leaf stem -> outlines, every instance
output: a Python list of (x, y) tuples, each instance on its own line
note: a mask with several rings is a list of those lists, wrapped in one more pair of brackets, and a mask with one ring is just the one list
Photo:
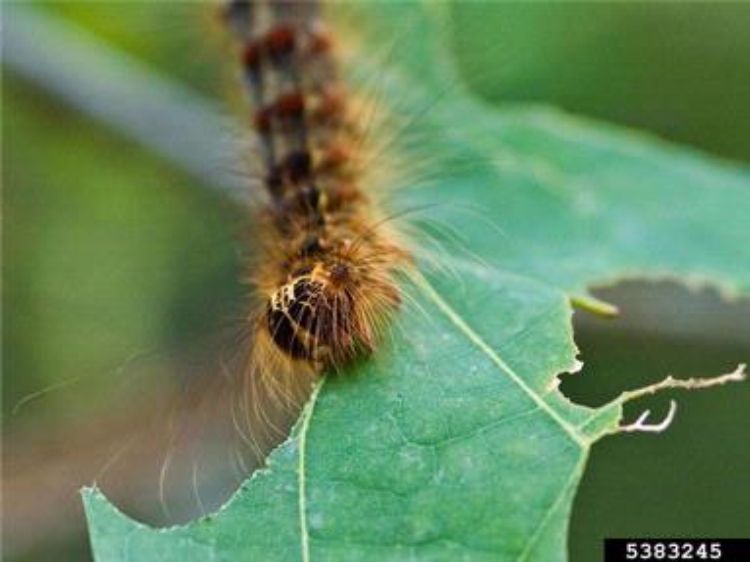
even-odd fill
[(590, 295), (570, 295), (569, 298), (573, 307), (607, 318), (612, 318), (619, 315), (619, 308), (616, 306), (604, 301)]

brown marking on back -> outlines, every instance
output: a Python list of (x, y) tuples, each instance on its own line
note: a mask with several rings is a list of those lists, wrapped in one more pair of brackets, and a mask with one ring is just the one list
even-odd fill
[(350, 150), (346, 149), (343, 145), (331, 145), (321, 154), (321, 158), (316, 167), (316, 171), (320, 173), (332, 173), (341, 169), (342, 166), (351, 161), (352, 156)]
[(268, 32), (265, 39), (265, 44), (271, 57), (275, 59), (280, 59), (294, 51), (296, 42), (295, 37), (295, 31), (291, 26), (282, 24)]
[(242, 60), (245, 67), (256, 72), (260, 70), (260, 67), (262, 55), (262, 51), (260, 45), (254, 42), (248, 42), (245, 46), (242, 53)]
[(346, 107), (345, 94), (341, 88), (329, 87), (317, 98), (317, 102), (311, 114), (311, 120), (317, 124), (327, 124), (334, 120), (335, 117), (342, 116), (345, 112)]
[(320, 55), (331, 52), (333, 45), (333, 39), (330, 33), (324, 30), (316, 29), (311, 32), (308, 49), (311, 54)]
[(305, 97), (300, 91), (293, 91), (281, 95), (272, 106), (275, 113), (281, 118), (286, 119), (297, 118), (301, 116), (305, 109)]
[(271, 132), (271, 120), (273, 111), (273, 107), (266, 107), (260, 109), (256, 111), (253, 117), (253, 123), (255, 128), (261, 133), (265, 134)]

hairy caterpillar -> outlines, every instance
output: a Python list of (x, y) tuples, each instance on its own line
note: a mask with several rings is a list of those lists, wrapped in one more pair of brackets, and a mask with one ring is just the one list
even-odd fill
[(250, 313), (254, 334), (254, 348), (251, 361), (272, 377), (283, 377), (291, 368), (292, 377), (338, 367), (375, 350), (380, 333), (402, 300), (394, 277), (409, 261), (409, 255), (384, 228), (371, 201), (361, 188), (363, 133), (353, 114), (346, 90), (339, 77), (333, 39), (322, 24), (318, 3), (234, 0), (225, 6), (224, 17), (239, 45), (244, 80), (254, 107), (253, 123), (259, 141), (264, 169), (263, 183), (270, 201), (258, 217), (260, 224), (259, 257), (249, 278), (264, 302), (261, 309)]

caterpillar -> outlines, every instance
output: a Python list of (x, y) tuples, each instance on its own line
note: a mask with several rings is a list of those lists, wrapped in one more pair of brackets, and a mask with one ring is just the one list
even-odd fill
[(363, 188), (366, 139), (340, 74), (334, 38), (325, 27), (318, 2), (303, 2), (231, 0), (222, 13), (236, 43), (245, 87), (253, 108), (252, 121), (259, 145), (267, 203), (257, 216), (259, 255), (247, 277), (262, 303), (248, 318), (253, 330), (252, 363), (273, 379), (340, 368), (374, 351), (385, 327), (403, 300), (396, 279), (411, 259)]

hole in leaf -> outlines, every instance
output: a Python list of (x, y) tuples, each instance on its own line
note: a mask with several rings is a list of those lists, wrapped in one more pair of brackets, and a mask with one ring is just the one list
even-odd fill
[[(620, 434), (595, 443), (574, 504), (569, 539), (570, 559), (583, 562), (600, 560), (603, 537), (659, 537), (744, 536), (750, 511), (750, 442), (746, 433), (750, 423), (750, 385), (745, 383), (695, 392), (666, 392), (625, 405), (625, 421), (633, 421), (644, 409), (651, 409), (655, 420), (662, 419), (673, 396), (680, 406), (672, 426), (662, 434)], [(596, 407), (616, 397), (620, 392), (654, 383), (670, 374), (681, 377), (710, 376), (732, 371), (739, 363), (750, 360), (750, 301), (725, 302), (713, 289), (689, 290), (674, 283), (625, 282), (597, 293), (597, 297), (617, 305), (622, 310), (619, 319), (601, 319), (580, 311), (574, 315), (576, 342), (582, 351), (583, 371), (562, 377), (561, 392), (576, 402)]]

